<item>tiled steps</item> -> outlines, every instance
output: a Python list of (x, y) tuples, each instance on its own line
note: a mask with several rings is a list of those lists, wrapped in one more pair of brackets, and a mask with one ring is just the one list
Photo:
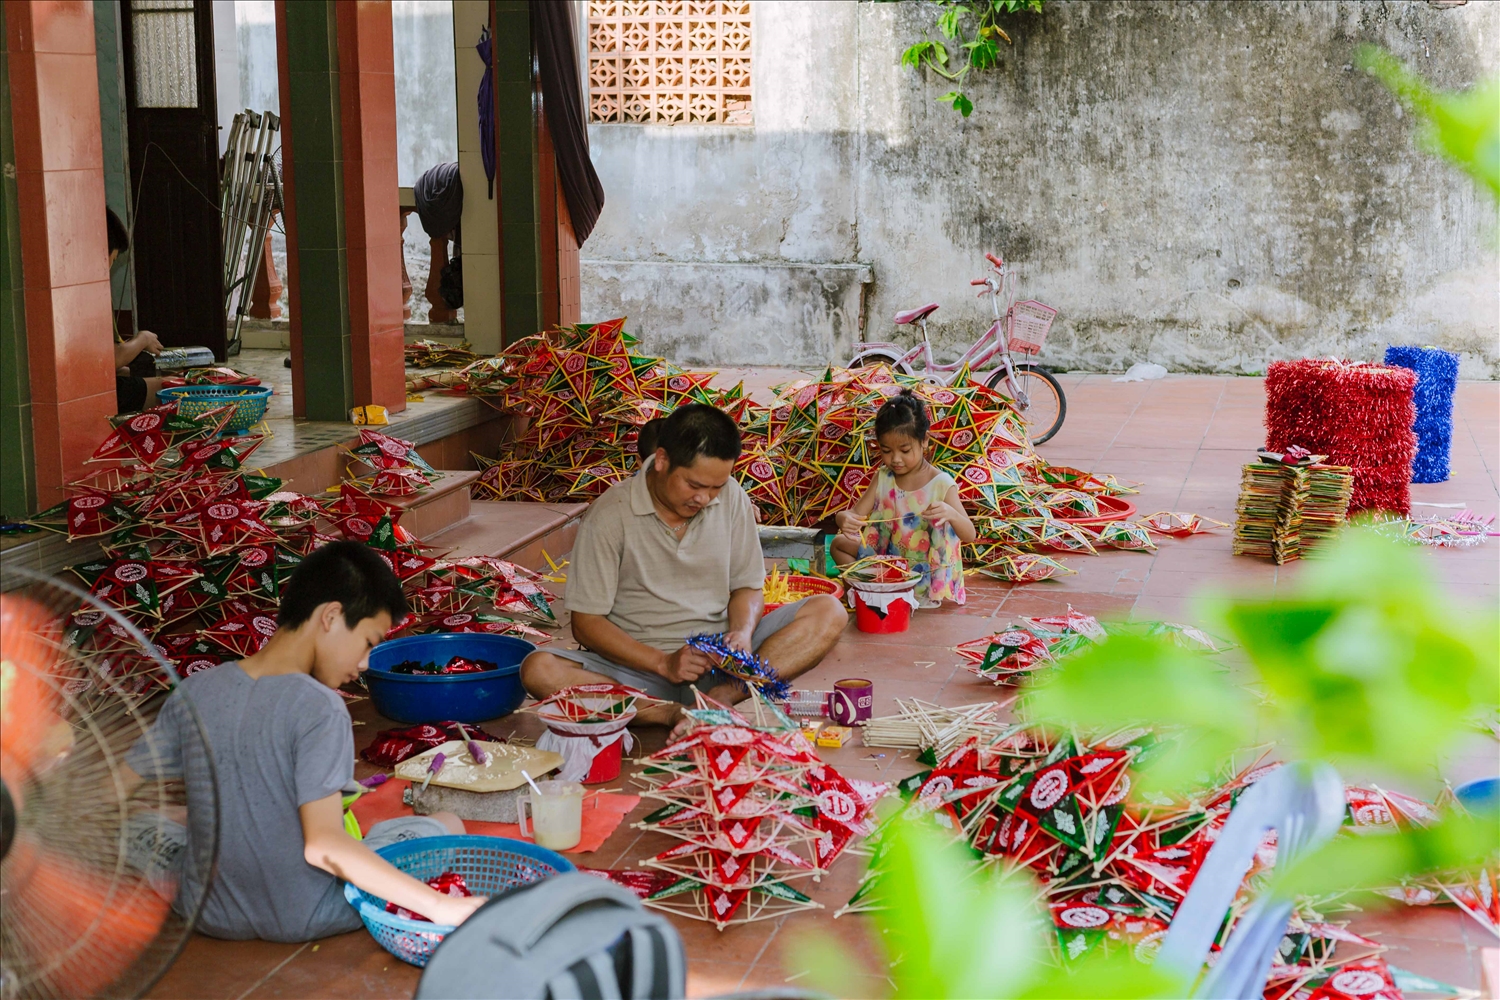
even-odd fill
[(435, 479), (431, 488), (408, 498), (394, 499), (390, 501), (403, 509), (399, 524), (424, 541), (452, 526), (461, 522), (470, 516), (470, 486), (481, 474), (475, 471), (443, 471), (440, 478)]
[(580, 518), (589, 505), (581, 503), (550, 503), (470, 501), (468, 518), (430, 536), (424, 535), (423, 540), (440, 552), (446, 551), (451, 556), (489, 555), (505, 558), (532, 569), (548, 570), (546, 556), (558, 561), (573, 548)]

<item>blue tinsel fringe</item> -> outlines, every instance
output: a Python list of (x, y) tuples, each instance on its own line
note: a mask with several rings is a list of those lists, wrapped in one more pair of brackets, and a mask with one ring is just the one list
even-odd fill
[(735, 670), (719, 668), (719, 672), (731, 679), (756, 686), (763, 695), (772, 700), (785, 700), (790, 697), (791, 685), (780, 677), (766, 659), (728, 647), (724, 640), (724, 633), (714, 635), (697, 635), (687, 638), (686, 644), (725, 662), (726, 667), (731, 660), (739, 668)]
[(1414, 426), (1418, 447), (1413, 463), (1412, 483), (1436, 483), (1448, 480), (1452, 429), (1452, 402), (1457, 380), (1458, 355), (1440, 349), (1393, 345), (1387, 348), (1384, 360), (1387, 365), (1406, 367), (1419, 375), (1414, 394), (1416, 414)]

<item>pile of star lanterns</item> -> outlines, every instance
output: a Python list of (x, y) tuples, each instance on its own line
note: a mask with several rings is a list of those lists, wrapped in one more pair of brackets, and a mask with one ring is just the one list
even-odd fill
[[(533, 572), (500, 559), (472, 558), (447, 561), (430, 554), (399, 522), (404, 509), (395, 501), (427, 490), (438, 476), (409, 443), (365, 428), (349, 453), (369, 470), (363, 477), (343, 481), (333, 493), (314, 497), (281, 489), (280, 480), (251, 471), (246, 461), (263, 441), (259, 436), (222, 436), (231, 406), (189, 416), (172, 403), (112, 419), (113, 429), (88, 460), (100, 470), (66, 488), (66, 500), (32, 518), (30, 525), (78, 539), (96, 539), (103, 556), (69, 567), (96, 599), (121, 613), (182, 676), (257, 652), (274, 632), (281, 589), (301, 559), (325, 543), (340, 537), (363, 541), (381, 554), (404, 584), (413, 613), (393, 627), (391, 635), (439, 631), (481, 631), (523, 635), (543, 642), (550, 636), (533, 626), (555, 624), (549, 595)], [(97, 610), (82, 608), (71, 618), (64, 640), (92, 654), (126, 694), (141, 698), (170, 682), (127, 629)]]
[(847, 778), (821, 760), (802, 730), (771, 704), (753, 696), (749, 715), (713, 702), (700, 694), (698, 708), (687, 713), (694, 724), (689, 733), (648, 757), (637, 779), (645, 787), (644, 796), (664, 803), (637, 826), (672, 837), (677, 843), (640, 863), (665, 875), (645, 898), (646, 905), (715, 924), (717, 929), (819, 907), (793, 884), (798, 880), (819, 877), (859, 838), (874, 831), (873, 807), (891, 786)]
[[(1091, 953), (1123, 951), (1143, 962), (1151, 962), (1216, 837), (1244, 789), (1278, 765), (1258, 761), (1187, 800), (1132, 796), (1134, 769), (1160, 745), (1158, 736), (1137, 728), (1086, 739), (1077, 733), (1049, 735), (1019, 724), (991, 740), (972, 739), (898, 786), (910, 802), (905, 814), (926, 814), (970, 846), (983, 864), (1029, 871), (1036, 879), (1053, 924), (1059, 958), (1070, 966)], [(1400, 997), (1380, 944), (1326, 918), (1304, 899), (1294, 911), (1264, 993), (1268, 1000), (1301, 997), (1336, 1000), (1374, 995)], [(1391, 825), (1421, 803), (1368, 789), (1348, 788), (1349, 821), (1352, 826)], [(1275, 862), (1275, 836), (1267, 835), (1214, 943), (1219, 949), (1256, 897), (1256, 887)], [(882, 850), (878, 834), (865, 881), (840, 913), (881, 910)], [(1446, 897), (1483, 912), (1482, 889), (1469, 881), (1438, 888), (1421, 884), (1391, 891)]]
[(1037, 581), (1067, 570), (1051, 553), (1094, 553), (1101, 547), (1154, 549), (1153, 533), (1190, 534), (1217, 523), (1168, 511), (1135, 521), (1133, 505), (1118, 498), (1135, 491), (1111, 477), (1047, 463), (1032, 450), (1022, 418), (1008, 397), (962, 374), (949, 386), (935, 386), (883, 366), (857, 369), (828, 368), (819, 378), (775, 386), (776, 402), (766, 407), (747, 397), (741, 384), (727, 390), (711, 387), (715, 372), (684, 370), (666, 361), (638, 353), (622, 319), (555, 330), (521, 340), (496, 357), (475, 362), (456, 374), (454, 389), (526, 419), (524, 432), (495, 457), (475, 456), (485, 470), (474, 488), (477, 499), (552, 501), (591, 499), (640, 468), (635, 446), (640, 425), (691, 401), (719, 406), (739, 422), (745, 447), (733, 472), (769, 524), (814, 525), (853, 505), (871, 481), (879, 461), (872, 421), (883, 402), (909, 387), (930, 411), (931, 461), (954, 477), (981, 536), (964, 550), (967, 564), (997, 578)]
[(1053, 665), (1063, 658), (1106, 638), (1108, 634), (1132, 631), (1148, 635), (1166, 635), (1183, 648), (1214, 653), (1223, 651), (1229, 644), (1193, 626), (1157, 621), (1112, 623), (1107, 627), (1092, 616), (1081, 613), (1070, 607), (1064, 615), (1020, 617), (1006, 628), (991, 635), (962, 643), (952, 649), (964, 660), (963, 666), (972, 673), (997, 685), (1018, 685), (1033, 673)]

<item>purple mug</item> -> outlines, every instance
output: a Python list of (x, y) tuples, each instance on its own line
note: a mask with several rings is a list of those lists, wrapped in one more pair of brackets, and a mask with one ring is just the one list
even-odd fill
[(831, 693), (829, 708), (830, 716), (838, 725), (851, 726), (870, 719), (873, 712), (873, 684), (870, 680), (861, 678), (847, 678), (835, 682), (834, 689)]

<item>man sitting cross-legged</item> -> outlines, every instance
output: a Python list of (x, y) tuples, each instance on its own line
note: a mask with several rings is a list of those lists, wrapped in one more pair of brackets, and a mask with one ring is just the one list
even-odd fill
[(613, 486), (590, 507), (582, 522), (571, 558), (565, 605), (572, 614), (572, 631), (582, 650), (550, 649), (529, 654), (520, 673), (528, 694), (542, 699), (565, 687), (591, 683), (623, 682), (670, 703), (641, 711), (638, 722), (671, 725), (681, 719), (682, 705), (693, 703), (695, 687), (727, 704), (745, 697), (743, 685), (711, 672), (714, 663), (707, 655), (683, 644), (693, 634), (723, 632), (730, 647), (757, 652), (787, 681), (814, 667), (836, 642), (848, 619), (838, 599), (823, 594), (784, 606), (763, 617), (764, 563), (751, 502), (730, 474), (742, 448), (738, 428), (729, 416), (709, 405), (693, 404), (674, 410), (661, 427), (655, 453), (645, 471)]

